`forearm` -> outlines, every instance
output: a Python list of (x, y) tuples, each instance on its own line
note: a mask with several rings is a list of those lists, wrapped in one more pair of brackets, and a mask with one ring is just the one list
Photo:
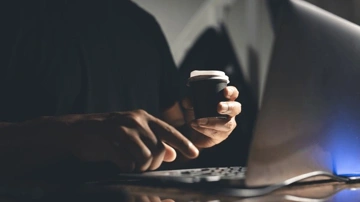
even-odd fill
[(65, 124), (48, 117), (44, 117), (39, 119), (20, 123), (0, 123), (0, 158), (1, 162), (0, 171), (0, 178), (8, 177), (9, 178), (21, 175), (43, 165), (45, 165), (69, 154), (69, 148), (67, 148), (65, 142), (67, 141)]

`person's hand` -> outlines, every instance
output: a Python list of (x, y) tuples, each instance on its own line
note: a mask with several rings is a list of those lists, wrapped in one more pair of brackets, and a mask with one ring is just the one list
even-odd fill
[(126, 201), (129, 202), (175, 202), (175, 200), (171, 199), (162, 199), (158, 196), (154, 195), (139, 195), (133, 194), (128, 198), (130, 199)]
[(183, 101), (183, 106), (186, 110), (185, 118), (188, 123), (190, 123), (195, 132), (193, 132), (189, 138), (198, 148), (206, 148), (211, 147), (221, 142), (227, 138), (235, 128), (237, 124), (235, 118), (241, 111), (241, 104), (235, 101), (239, 94), (238, 89), (232, 86), (229, 86), (224, 89), (224, 95), (229, 101), (220, 102), (218, 105), (217, 110), (219, 114), (228, 115), (228, 119), (216, 118), (203, 118), (195, 120), (194, 116), (194, 112), (191, 103), (188, 98)]
[(175, 161), (176, 155), (175, 148), (189, 158), (193, 158), (197, 157), (199, 152), (195, 146), (186, 138), (173, 127), (141, 110), (126, 112), (105, 114), (75, 115), (69, 120), (76, 120), (69, 126), (73, 144), (71, 150), (74, 155), (84, 161), (110, 161), (114, 163), (124, 172), (153, 170), (157, 169), (163, 161), (168, 162)]

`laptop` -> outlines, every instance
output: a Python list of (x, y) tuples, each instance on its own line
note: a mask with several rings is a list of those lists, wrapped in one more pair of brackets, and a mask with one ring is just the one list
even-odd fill
[[(261, 108), (259, 112), (252, 140), (247, 168), (241, 167), (204, 168), (192, 169), (157, 171), (147, 172), (139, 174), (119, 174), (119, 178), (148, 179), (155, 179), (167, 182), (188, 183), (211, 182), (243, 182), (245, 187), (258, 187), (281, 183), (290, 178), (314, 171), (325, 171), (338, 176), (344, 176), (348, 179), (357, 180), (360, 173), (360, 27), (302, 0), (285, 0), (279, 12), (280, 20), (276, 27), (276, 37)], [(234, 154), (232, 158), (243, 154)]]

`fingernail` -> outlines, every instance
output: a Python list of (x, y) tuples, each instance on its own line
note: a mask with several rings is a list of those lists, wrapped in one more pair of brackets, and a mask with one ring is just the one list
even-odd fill
[(197, 157), (199, 155), (199, 151), (197, 147), (193, 144), (190, 142), (189, 143), (189, 148), (192, 152), (193, 150), (193, 156), (191, 157)]
[(208, 123), (208, 119), (206, 118), (201, 118), (203, 119), (200, 119), (196, 122), (200, 125), (206, 125)]
[(230, 97), (231, 97), (231, 96), (233, 93), (234, 92), (232, 88), (227, 88), (228, 95), (226, 96)]
[(220, 113), (224, 113), (228, 112), (229, 108), (229, 104), (227, 103), (222, 102), (221, 105), (221, 109)]

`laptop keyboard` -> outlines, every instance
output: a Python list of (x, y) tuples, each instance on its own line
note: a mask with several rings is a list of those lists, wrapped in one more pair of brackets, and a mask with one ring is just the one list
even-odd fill
[(226, 177), (240, 176), (244, 176), (245, 168), (246, 167), (220, 167), (216, 168), (203, 168), (199, 170), (197, 169), (190, 170), (181, 172), (181, 175), (188, 175), (192, 176), (207, 175), (228, 176)]
[(234, 178), (241, 178), (245, 177), (246, 167), (215, 167), (213, 168), (206, 168), (186, 169), (180, 170), (162, 171), (158, 171), (148, 172), (145, 174), (149, 175), (178, 176), (188, 177), (197, 176), (217, 176)]

